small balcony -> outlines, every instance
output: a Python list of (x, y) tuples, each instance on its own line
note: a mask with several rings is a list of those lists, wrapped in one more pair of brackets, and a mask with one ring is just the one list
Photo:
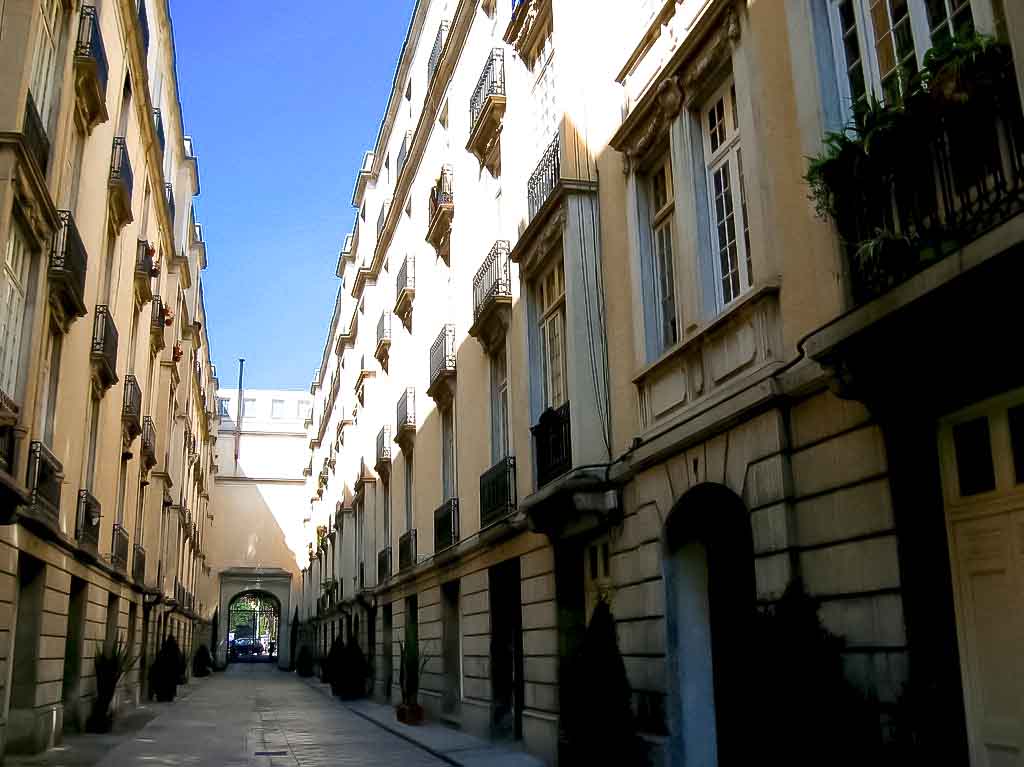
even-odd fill
[(379, 244), (392, 204), (392, 199), (387, 199), (382, 204), (378, 217), (376, 228), (378, 245)]
[(505, 457), (480, 476), (480, 524), (482, 529), (498, 522), (516, 510), (517, 503), (516, 480), (516, 463), (514, 457)]
[(167, 182), (164, 187), (164, 196), (166, 201), (170, 223), (173, 226), (175, 222), (176, 214), (176, 207), (173, 185)]
[(156, 447), (156, 438), (155, 423), (150, 415), (143, 418), (141, 438), (142, 436), (141, 447), (142, 464), (145, 471), (149, 471), (157, 464)]
[(129, 535), (127, 530), (121, 523), (114, 523), (112, 533), (111, 555), (110, 557), (113, 568), (118, 572), (122, 574), (127, 574), (129, 551)]
[(528, 181), (528, 202), (529, 220), (533, 220), (552, 196), (561, 179), (560, 172), (560, 145), (559, 136), (556, 134), (553, 140), (544, 153), (538, 165)]
[(48, 522), (55, 527), (59, 527), (59, 518), (63, 476), (63, 465), (44, 444), (38, 441), (34, 441), (30, 444), (28, 475), (28, 488), (31, 498), (29, 510), (33, 515)]
[(138, 11), (139, 29), (143, 51), (143, 59), (147, 59), (150, 40), (150, 31), (148, 17), (146, 7), (146, 0), (138, 0)]
[(445, 501), (434, 513), (434, 549), (435, 555), (453, 546), (458, 542), (460, 537), (459, 528), (459, 503), (457, 498), (452, 498)]
[(105, 390), (117, 383), (119, 379), (116, 371), (118, 347), (118, 333), (112, 317), (106, 305), (97, 305), (96, 310), (90, 357), (92, 365), (93, 375), (100, 387)]
[(142, 433), (141, 409), (142, 405), (142, 393), (137, 378), (130, 374), (125, 377), (122, 417), (123, 437), (123, 443), (125, 450), (129, 449), (134, 439)]
[(410, 254), (404, 260), (396, 278), (396, 301), (394, 309), (394, 314), (399, 317), (407, 329), (411, 330), (412, 311), (415, 294), (415, 258)]
[(416, 530), (412, 529), (403, 534), (399, 540), (399, 572), (404, 571), (414, 566), (417, 558)]
[(153, 108), (154, 126), (158, 145), (162, 157), (165, 152), (166, 146), (166, 141), (164, 125), (162, 117), (162, 111), (158, 108)]
[(494, 48), (489, 55), (471, 98), (470, 107), (470, 136), (466, 149), (479, 159), (481, 168), (486, 167), (496, 178), (500, 173), (500, 134), (506, 107), (506, 97), (503, 49)]
[(379, 319), (377, 327), (377, 343), (375, 353), (375, 357), (380, 363), (383, 369), (387, 370), (390, 349), (392, 338), (392, 333), (391, 324), (392, 313), (388, 311), (384, 311)]
[(133, 188), (134, 180), (125, 137), (115, 137), (113, 141), (110, 171), (108, 184), (110, 213), (115, 227), (119, 230), (133, 221), (132, 206)]
[(65, 317), (71, 319), (84, 316), (87, 312), (84, 298), (86, 274), (88, 261), (86, 250), (71, 212), (67, 211), (58, 211), (59, 221), (58, 228), (54, 235), (48, 272), (50, 294), (52, 303), (61, 309)]
[(145, 584), (146, 566), (146, 550), (141, 546), (137, 544), (133, 547), (132, 578), (135, 583), (141, 586)]
[(426, 240), (433, 246), (439, 257), (443, 259), (446, 265), (450, 265), (450, 237), (454, 213), (453, 182), (453, 171), (451, 165), (447, 165), (442, 168), (441, 173), (431, 190), (429, 201), (429, 220)]
[(427, 392), (441, 408), (447, 407), (454, 398), (456, 382), (456, 365), (455, 328), (453, 324), (445, 324), (430, 348), (430, 373), (429, 386)]
[(396, 424), (395, 441), (406, 453), (413, 448), (417, 427), (415, 401), (415, 391), (414, 387), (408, 387), (398, 399), (396, 410)]
[(549, 409), (542, 413), (537, 424), (531, 428), (535, 448), (537, 471), (537, 488), (542, 487), (572, 469), (570, 415), (569, 402), (556, 409)]
[(508, 240), (499, 240), (494, 245), (474, 277), (473, 290), (474, 322), (468, 333), (478, 340), (489, 355), (504, 342), (511, 321), (512, 291), (510, 244)]
[(433, 81), (442, 57), (450, 29), (450, 21), (444, 20), (440, 24), (430, 56), (428, 60), (427, 73), (427, 82), (428, 88)]
[(76, 537), (80, 545), (95, 556), (98, 552), (99, 540), (99, 526), (101, 518), (101, 506), (99, 502), (89, 491), (82, 489), (79, 493), (77, 508)]
[(381, 584), (390, 578), (392, 565), (391, 558), (391, 546), (382, 549), (378, 554), (377, 559), (377, 583)]
[(392, 461), (392, 428), (388, 425), (384, 425), (377, 434), (375, 471), (381, 476), (386, 478), (389, 474)]
[(106, 96), (109, 73), (109, 67), (95, 6), (83, 5), (80, 13), (74, 60), (75, 86), (79, 112), (82, 116), (89, 132), (97, 125), (105, 122), (109, 118), (106, 102)]
[(27, 97), (22, 130), (22, 139), (29, 154), (35, 162), (40, 173), (45, 179), (50, 155), (50, 142), (46, 132), (46, 128), (39, 113), (31, 91), (30, 90)]
[(150, 243), (144, 240), (138, 240), (137, 246), (134, 276), (135, 291), (140, 303), (145, 303), (151, 301), (153, 296), (152, 289), (152, 281), (155, 270), (155, 249)]
[(411, 148), (413, 136), (413, 131), (409, 130), (404, 137), (397, 156), (395, 178), (400, 178), (407, 161), (409, 152)]
[(153, 348), (158, 351), (162, 351), (165, 347), (165, 329), (168, 316), (160, 296), (154, 295), (151, 302), (150, 331)]

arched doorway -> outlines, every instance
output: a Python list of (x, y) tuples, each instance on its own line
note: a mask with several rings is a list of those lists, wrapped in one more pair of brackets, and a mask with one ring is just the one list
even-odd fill
[(277, 659), (280, 647), (281, 603), (276, 597), (266, 591), (248, 591), (235, 596), (230, 602), (228, 612), (228, 662), (272, 662)]
[[(237, 567), (220, 571), (220, 614), (222, 618), (218, 624), (218, 636), (215, 642), (215, 660), (222, 666), (231, 660), (229, 656), (232, 629), (231, 609), (238, 598), (251, 594), (257, 594), (276, 602), (276, 643), (274, 656), (279, 668), (288, 670), (291, 660), (291, 629), (292, 623), (291, 588), (292, 574), (278, 568), (259, 568)], [(256, 634), (266, 635), (266, 625), (257, 618), (255, 627), (251, 630)]]
[(739, 763), (732, 750), (743, 748), (749, 675), (745, 672), (749, 651), (749, 629), (756, 602), (751, 525), (748, 512), (740, 498), (724, 485), (708, 483), (693, 487), (676, 502), (666, 522), (663, 534), (665, 561), (666, 606), (670, 679), (669, 709), (672, 726), (671, 767), (708, 767)]

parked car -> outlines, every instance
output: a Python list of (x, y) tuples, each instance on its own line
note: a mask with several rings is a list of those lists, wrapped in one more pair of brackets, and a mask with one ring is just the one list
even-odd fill
[(258, 640), (248, 637), (242, 637), (231, 641), (230, 646), (230, 652), (232, 657), (236, 657), (262, 654), (264, 649), (262, 643)]

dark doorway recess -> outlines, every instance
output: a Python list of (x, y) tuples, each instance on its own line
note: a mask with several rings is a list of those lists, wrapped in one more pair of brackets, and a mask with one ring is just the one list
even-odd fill
[(271, 662), (276, 660), (280, 644), (279, 636), (281, 609), (279, 600), (269, 593), (258, 591), (250, 591), (238, 595), (230, 603), (228, 613), (228, 662)]
[(492, 731), (494, 738), (517, 740), (522, 739), (522, 716), (524, 704), (522, 621), (520, 560), (516, 558), (491, 567), (489, 587), (491, 624), (491, 675), (493, 699)]

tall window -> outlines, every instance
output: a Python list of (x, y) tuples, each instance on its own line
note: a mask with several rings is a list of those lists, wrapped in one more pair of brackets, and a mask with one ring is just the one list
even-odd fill
[(275, 419), (285, 418), (285, 401), (280, 399), (272, 399), (271, 417)]
[(975, 22), (970, 0), (831, 0), (833, 47), (840, 76), (840, 89), (848, 103), (854, 108), (867, 102), (869, 96), (890, 103), (899, 101), (930, 47), (954, 38), (973, 34)]
[(60, 375), (60, 369), (63, 335), (58, 327), (53, 326), (50, 330), (48, 342), (45, 352), (44, 365), (44, 375), (46, 382), (41, 410), (43, 442), (49, 447), (53, 447), (55, 413), (57, 404), (57, 397)]
[(660, 347), (664, 349), (675, 344), (679, 339), (674, 274), (674, 238), (673, 234), (674, 196), (670, 154), (666, 154), (658, 159), (648, 178), (651, 239), (655, 274)]
[(17, 216), (12, 216), (11, 225), (0, 278), (0, 396), (16, 404), (20, 399), (20, 389), (24, 352), (24, 340), (29, 303), (32, 256), (24, 230)]
[(230, 399), (226, 398), (218, 398), (218, 415), (221, 417), (230, 417), (229, 406)]
[(383, 522), (385, 533), (384, 538), (385, 546), (391, 546), (391, 541), (392, 528), (391, 519), (391, 507), (390, 482), (388, 478), (382, 476), (383, 514)]
[(58, 59), (63, 12), (61, 0), (40, 0), (39, 4), (41, 16), (41, 21), (34, 58), (32, 79), (30, 89), (44, 126), (49, 129), (51, 111), (56, 100), (57, 82), (55, 75)]
[(508, 420), (508, 378), (506, 348), (503, 343), (491, 358), (491, 408), (492, 430), (492, 460), (496, 462), (509, 454)]
[(448, 500), (456, 496), (455, 465), (455, 444), (453, 407), (449, 407), (441, 411), (442, 453), (442, 480), (444, 500)]
[(720, 307), (727, 306), (752, 285), (751, 252), (747, 219), (742, 156), (735, 88), (728, 82), (711, 100), (703, 111), (705, 153), (709, 191), (710, 217), (715, 258), (717, 298)]
[(411, 452), (405, 456), (404, 495), (406, 531), (413, 529), (413, 460)]
[(540, 332), (544, 404), (544, 408), (558, 408), (567, 401), (565, 334), (566, 330), (565, 307), (565, 285), (563, 263), (561, 259), (540, 279), (538, 287), (538, 300)]
[(90, 413), (87, 452), (85, 487), (90, 493), (94, 488), (99, 436), (99, 428), (101, 400), (93, 395), (90, 400)]

